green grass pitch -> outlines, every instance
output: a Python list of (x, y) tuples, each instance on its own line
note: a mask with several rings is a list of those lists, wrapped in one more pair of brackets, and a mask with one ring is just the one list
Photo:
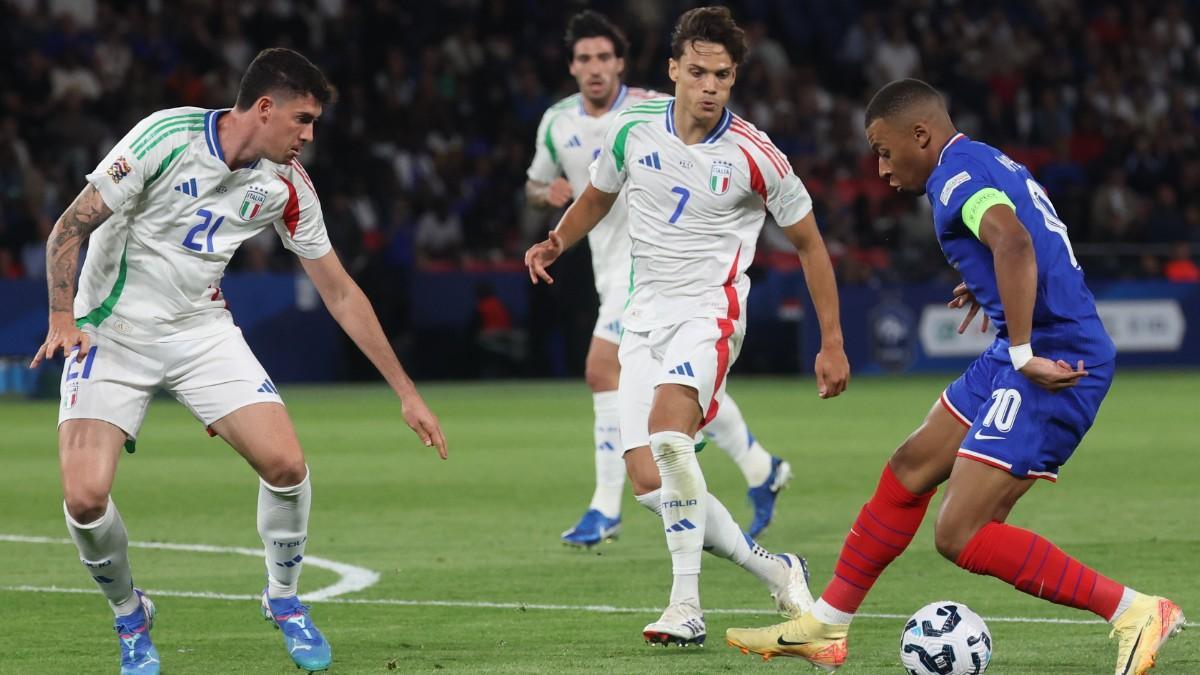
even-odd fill
[[(764, 663), (723, 645), (726, 627), (774, 623), (768, 595), (748, 574), (719, 559), (706, 558), (702, 586), (710, 639), (705, 649), (650, 649), (639, 633), (666, 599), (671, 577), (660, 524), (627, 496), (621, 539), (586, 552), (562, 547), (557, 536), (581, 514), (592, 489), (591, 399), (583, 383), (425, 385), (423, 392), (444, 423), (452, 458), (442, 463), (406, 430), (391, 394), (379, 387), (283, 387), (312, 471), (314, 495), (308, 554), (379, 572), (379, 583), (329, 602), (314, 602), (314, 617), (334, 645), (334, 672), (609, 672), (613, 673), (810, 672), (807, 665), (783, 658)], [(1195, 432), (1200, 373), (1120, 372), (1095, 426), (1055, 485), (1039, 483), (1015, 509), (1010, 522), (1034, 529), (1100, 571), (1140, 589), (1170, 596), (1200, 619), (1200, 588), (1194, 577), (1200, 550), (1200, 471)], [(917, 425), (949, 377), (858, 378), (838, 400), (820, 401), (811, 380), (734, 379), (730, 387), (760, 442), (790, 460), (798, 473), (762, 543), (770, 549), (807, 555), (817, 592), (828, 578), (847, 526), (869, 493), (889, 452)], [(117, 650), (107, 607), (98, 593), (37, 592), (36, 588), (90, 589), (92, 584), (67, 544), (14, 542), (10, 535), (64, 539), (55, 447), (55, 403), (0, 400), (1, 465), (0, 538), (0, 604), (7, 638), (0, 673), (97, 673), (117, 671)], [(964, 602), (989, 619), (996, 651), (990, 673), (1066, 674), (1111, 672), (1116, 650), (1100, 623), (1050, 623), (1043, 620), (1089, 621), (1092, 616), (1030, 598), (995, 580), (964, 573), (935, 553), (928, 521), (910, 548), (884, 575), (853, 626), (845, 675), (899, 673), (898, 644), (903, 618), (927, 602), (945, 598)], [(135, 455), (123, 457), (114, 493), (133, 540), (255, 549), (256, 476), (220, 439), (210, 439), (182, 407), (166, 397), (153, 403)], [(295, 673), (276, 633), (260, 618), (254, 596), (263, 584), (262, 560), (237, 553), (139, 549), (130, 551), (139, 587), (161, 591), (155, 637), (166, 673)], [(720, 450), (711, 446), (700, 455), (710, 487), (745, 525), (749, 517), (741, 475)], [(1167, 644), (1155, 673), (1200, 673), (1200, 646), (1194, 628)], [(301, 588), (312, 591), (338, 581), (334, 572), (309, 566)]]

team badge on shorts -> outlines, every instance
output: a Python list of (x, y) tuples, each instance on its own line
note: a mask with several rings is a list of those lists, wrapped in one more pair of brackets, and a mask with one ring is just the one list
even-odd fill
[(266, 190), (256, 187), (252, 187), (247, 190), (238, 214), (243, 218), (243, 220), (250, 221), (258, 214), (265, 202), (268, 194)]
[(67, 383), (61, 406), (65, 409), (71, 409), (77, 404), (80, 387), (80, 381), (74, 381)]
[(114, 183), (120, 183), (132, 170), (131, 166), (124, 156), (119, 156), (107, 170), (106, 172), (110, 177)]
[(713, 162), (710, 174), (710, 190), (715, 194), (722, 195), (728, 192), (732, 180), (733, 167), (731, 163), (719, 160)]

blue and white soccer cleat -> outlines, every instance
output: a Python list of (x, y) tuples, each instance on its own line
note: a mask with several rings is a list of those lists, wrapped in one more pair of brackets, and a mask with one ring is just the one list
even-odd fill
[(798, 618), (811, 609), (814, 601), (808, 585), (809, 577), (809, 572), (805, 558), (791, 553), (784, 553), (773, 556), (787, 568), (786, 580), (782, 586), (771, 586), (771, 596), (775, 600), (777, 609), (782, 616), (791, 619)]
[(616, 538), (620, 530), (621, 520), (619, 516), (615, 518), (609, 518), (597, 509), (589, 509), (575, 526), (563, 532), (560, 539), (567, 545), (582, 547), (590, 547), (608, 539)]
[(116, 618), (114, 628), (119, 638), (121, 653), (121, 675), (158, 675), (160, 671), (159, 655), (150, 638), (150, 632), (156, 612), (153, 602), (138, 589), (134, 589), (139, 601), (139, 606), (134, 612)]
[(330, 646), (321, 633), (313, 624), (309, 615), (309, 607), (300, 603), (296, 597), (270, 599), (265, 588), (262, 597), (262, 611), (265, 619), (271, 622), (282, 632), (286, 649), (297, 667), (310, 673), (327, 670), (331, 663), (332, 658)]
[(764, 531), (773, 519), (776, 500), (780, 491), (784, 489), (793, 477), (793, 473), (789, 463), (779, 457), (772, 457), (771, 470), (766, 480), (760, 485), (749, 489), (747, 493), (748, 499), (754, 508), (754, 518), (746, 533), (753, 537), (757, 537)]
[(687, 603), (678, 603), (669, 605), (658, 620), (646, 626), (643, 630), (643, 637), (646, 643), (652, 646), (657, 645), (665, 646), (676, 645), (680, 647), (695, 646), (703, 646), (706, 638), (706, 627), (703, 615), (699, 608)]

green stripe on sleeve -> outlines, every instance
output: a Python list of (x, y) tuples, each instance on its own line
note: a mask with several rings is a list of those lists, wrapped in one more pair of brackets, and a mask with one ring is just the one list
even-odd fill
[(552, 128), (554, 123), (557, 119), (558, 115), (553, 116), (547, 125), (543, 140), (543, 142), (548, 151), (553, 162), (557, 165), (559, 164), (556, 148), (554, 146), (552, 135)]
[(132, 143), (131, 146), (136, 152), (138, 145), (143, 143), (167, 126), (183, 122), (199, 123), (203, 123), (204, 112), (188, 113), (169, 116), (155, 122)]
[(175, 148), (165, 157), (156, 170), (145, 182), (144, 187), (148, 187), (166, 171), (171, 163), (188, 147), (186, 143)]
[(183, 132), (188, 132), (203, 131), (203, 125), (196, 125), (194, 126), (184, 127), (168, 129), (161, 134), (155, 137), (149, 144), (137, 152), (137, 158), (141, 159), (163, 140), (169, 136)]
[(962, 220), (966, 227), (978, 238), (981, 221), (984, 214), (991, 207), (1000, 204), (1006, 205), (1015, 211), (1015, 206), (1006, 194), (994, 188), (988, 187), (980, 190), (966, 200), (961, 209)]
[(85, 316), (76, 319), (76, 325), (81, 328), (89, 324), (99, 327), (102, 322), (110, 316), (122, 293), (125, 284), (127, 272), (126, 254), (127, 254), (128, 243), (127, 241), (120, 262), (117, 278), (109, 295), (102, 301), (101, 305), (90, 312)]
[(615, 165), (618, 172), (623, 171), (625, 164), (625, 147), (628, 135), (633, 126), (645, 123), (649, 120), (641, 120), (634, 120), (627, 123), (620, 129), (615, 138), (612, 152), (614, 156)]

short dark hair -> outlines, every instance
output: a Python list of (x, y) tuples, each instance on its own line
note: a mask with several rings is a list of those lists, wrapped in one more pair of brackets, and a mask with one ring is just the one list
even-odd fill
[(681, 15), (674, 28), (671, 38), (671, 51), (673, 59), (680, 60), (687, 45), (699, 41), (720, 44), (727, 50), (735, 65), (741, 63), (745, 57), (748, 49), (744, 31), (737, 25), (727, 7), (719, 6), (711, 6), (692, 9)]
[(318, 67), (298, 52), (285, 48), (269, 48), (261, 51), (250, 64), (241, 80), (235, 106), (240, 111), (248, 110), (260, 97), (273, 92), (282, 92), (286, 96), (302, 96), (310, 93), (322, 106), (335, 102), (337, 95), (336, 90)]
[(609, 20), (604, 14), (591, 10), (585, 10), (576, 14), (569, 19), (564, 37), (564, 41), (568, 55), (568, 62), (574, 58), (574, 47), (579, 40), (596, 37), (604, 37), (611, 40), (616, 58), (623, 58), (628, 48), (628, 41), (623, 31)]
[(944, 101), (939, 92), (927, 83), (918, 79), (908, 78), (894, 81), (881, 88), (871, 99), (866, 109), (865, 124), (868, 128), (875, 120), (893, 118), (919, 104), (936, 103), (944, 106)]

